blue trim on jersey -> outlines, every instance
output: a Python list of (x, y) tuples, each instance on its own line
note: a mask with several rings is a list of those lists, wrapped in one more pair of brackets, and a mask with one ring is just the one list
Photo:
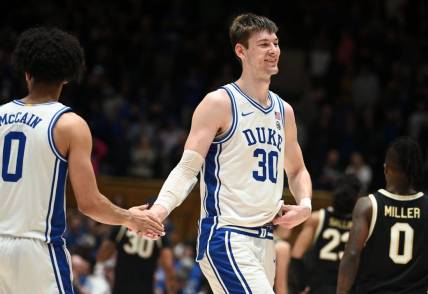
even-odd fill
[(197, 260), (201, 260), (205, 253), (206, 249), (214, 228), (217, 224), (217, 216), (221, 214), (219, 203), (219, 194), (221, 183), (219, 176), (220, 166), (219, 161), (219, 157), (222, 150), (222, 144), (212, 144), (205, 159), (205, 163), (203, 169), (204, 173), (203, 173), (206, 191), (203, 201), (203, 205), (206, 213), (206, 217), (200, 220), (200, 231), (198, 237)]
[(274, 95), (277, 97), (278, 101), (281, 114), (283, 123), (283, 127), (285, 128), (285, 111), (284, 106), (281, 100), (283, 100), (276, 94)]
[(203, 259), (211, 234), (212, 228), (215, 226), (216, 222), (216, 218), (214, 217), (210, 217), (208, 218), (204, 218), (200, 220), (199, 233), (197, 241), (198, 243), (196, 260), (199, 261)]
[(60, 271), (60, 275), (65, 293), (66, 294), (72, 294), (73, 290), (71, 278), (70, 266), (64, 249), (63, 246), (55, 246), (56, 245), (53, 246), (59, 271)]
[[(273, 231), (272, 227), (265, 226), (267, 227), (250, 228), (235, 226), (228, 225), (227, 227), (224, 227), (220, 228), (231, 232), (232, 232), (256, 238), (266, 239), (273, 240)], [(240, 229), (248, 229), (255, 230), (255, 232), (254, 233), (243, 230)]]
[(65, 197), (65, 188), (67, 173), (67, 166), (68, 168), (67, 162), (59, 161), (59, 165), (57, 177), (56, 182), (57, 182), (56, 187), (52, 216), (50, 224), (51, 228), (50, 235), (50, 239), (53, 244), (64, 244), (62, 237), (65, 230), (66, 225), (66, 221), (64, 205)]
[[(204, 194), (204, 196), (202, 202), (203, 207), (205, 212), (205, 216), (208, 216), (208, 213), (206, 205), (206, 198), (208, 193), (207, 189), (207, 185), (205, 185)], [(201, 169), (201, 178), (202, 176), (205, 180), (205, 165), (203, 165)]]
[(207, 217), (211, 217), (216, 216), (221, 214), (220, 210), (218, 206), (218, 198), (217, 200), (219, 188), (220, 183), (218, 178), (218, 174), (220, 167), (218, 163), (218, 158), (221, 151), (221, 145), (212, 144), (209, 150), (205, 160), (205, 169), (204, 178), (205, 184), (207, 188), (207, 194), (205, 200), (207, 213)]
[(50, 122), (48, 129), (48, 138), (49, 144), (52, 150), (56, 157), (65, 162), (67, 162), (67, 159), (62, 156), (56, 147), (53, 138), (53, 130), (55, 125), (59, 118), (63, 113), (71, 111), (71, 108), (69, 107), (65, 107), (61, 109), (60, 109), (53, 117)]
[(232, 112), (232, 124), (229, 130), (225, 133), (221, 135), (213, 140), (213, 144), (217, 144), (225, 142), (232, 137), (232, 136), (236, 129), (238, 122), (238, 115), (237, 111), (236, 100), (232, 92), (228, 88), (223, 86), (221, 89), (224, 89), (227, 93), (229, 97), (231, 102)]
[(271, 103), (270, 106), (266, 107), (265, 107), (261, 105), (243, 92), (236, 83), (231, 83), (232, 86), (244, 97), (255, 107), (261, 111), (266, 114), (272, 111), (273, 108), (274, 110), (275, 102), (275, 101), (272, 97), (269, 90), (268, 95), (268, 96)]
[(51, 186), (51, 190), (49, 198), (48, 213), (47, 211), (46, 221), (45, 238), (45, 242), (50, 243), (50, 234), (48, 237), (48, 232), (50, 228), (50, 224), (49, 220), (52, 208), (52, 200), (54, 193), (54, 188), (57, 176), (57, 167), (58, 159), (56, 159), (54, 165), (54, 170), (52, 178)]
[(57, 158), (54, 165), (54, 170), (52, 179), (48, 210), (46, 218), (45, 240), (47, 243), (51, 243), (59, 245), (63, 245), (65, 243), (62, 236), (65, 230), (66, 224), (65, 210), (64, 206), (65, 196), (65, 187), (68, 168), (68, 163), (61, 161)]
[(225, 293), (229, 293), (225, 287), (223, 280), (222, 280), (217, 271), (209, 254), (208, 252), (207, 257), (207, 259), (216, 277)]
[[(248, 292), (252, 293), (249, 287), (247, 282), (243, 279), (244, 285), (240, 282), (238, 277), (233, 268), (232, 262), (242, 280), (243, 277), (242, 274), (237, 266), (236, 262), (232, 256), (232, 252), (227, 249), (226, 245), (227, 241), (226, 236), (227, 231), (219, 229), (215, 231), (213, 238), (210, 240), (207, 255), (211, 260), (209, 260), (212, 267), (213, 267), (214, 271), (217, 270), (219, 277), (224, 283), (225, 287), (232, 293), (244, 293)], [(228, 251), (231, 256), (230, 259), (228, 255)]]
[(61, 288), (61, 287), (58, 276), (59, 274), (58, 272), (57, 274), (56, 264), (55, 260), (53, 256), (53, 251), (51, 247), (53, 245), (49, 244), (48, 245), (49, 253), (53, 270), (55, 277), (55, 278), (59, 292), (59, 294), (60, 294), (64, 293)]
[(234, 257), (231, 245), (230, 238), (230, 232), (225, 232), (225, 236), (227, 243), (227, 250), (229, 253), (231, 257), (233, 263), (238, 273), (245, 285), (247, 290), (250, 292), (248, 293), (252, 293), (252, 292), (240, 269), (239, 268), (237, 263)]
[(33, 106), (44, 105), (48, 105), (56, 103), (59, 103), (56, 101), (52, 101), (41, 103), (33, 104), (29, 103), (25, 103), (20, 100), (15, 99), (15, 100), (11, 101), (14, 103), (21, 106)]
[(74, 293), (72, 285), (70, 266), (66, 255), (65, 250), (61, 244), (60, 246), (56, 245), (48, 244), (49, 252), (58, 289), (59, 293), (70, 294)]

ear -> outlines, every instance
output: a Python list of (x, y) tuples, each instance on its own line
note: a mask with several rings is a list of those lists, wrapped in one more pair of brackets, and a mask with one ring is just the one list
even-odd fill
[(388, 173), (388, 168), (386, 163), (383, 164), (384, 171), (384, 175), (387, 175)]
[(238, 57), (239, 58), (242, 60), (245, 58), (245, 51), (246, 49), (242, 44), (238, 43), (235, 46), (235, 53)]

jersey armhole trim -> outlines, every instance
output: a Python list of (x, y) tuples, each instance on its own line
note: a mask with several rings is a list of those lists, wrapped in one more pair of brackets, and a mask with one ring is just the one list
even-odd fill
[(236, 129), (238, 121), (238, 117), (236, 104), (234, 95), (233, 94), (228, 88), (223, 86), (221, 89), (224, 89), (227, 93), (229, 97), (231, 102), (232, 118), (232, 123), (230, 128), (224, 133), (214, 138), (213, 143), (214, 144), (220, 144), (225, 142), (231, 138)]
[(282, 118), (282, 120), (284, 131), (285, 133), (285, 111), (282, 99), (276, 94), (274, 92), (274, 94), (276, 97), (278, 101), (279, 106)]
[(325, 209), (321, 209), (320, 211), (319, 209), (319, 219), (317, 227), (314, 236), (314, 240), (313, 238), (312, 244), (315, 244), (319, 237), (321, 230), (322, 229), (325, 217)]
[(48, 140), (52, 151), (57, 158), (64, 162), (67, 162), (67, 159), (62, 156), (56, 146), (54, 141), (53, 134), (53, 130), (57, 122), (61, 115), (72, 110), (71, 109), (70, 107), (65, 107), (61, 109), (53, 116), (53, 117), (50, 122), (48, 129)]
[(373, 194), (371, 194), (368, 196), (372, 204), (372, 215), (370, 224), (369, 229), (368, 238), (367, 236), (366, 242), (368, 241), (372, 234), (373, 233), (377, 218), (378, 210), (377, 202)]

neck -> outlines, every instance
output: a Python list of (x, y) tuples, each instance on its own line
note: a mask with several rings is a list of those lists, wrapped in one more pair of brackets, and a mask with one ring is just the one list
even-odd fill
[(417, 193), (417, 192), (414, 188), (407, 185), (403, 185), (387, 183), (386, 188), (386, 190), (390, 192), (391, 193), (399, 195), (411, 195)]
[(26, 97), (22, 98), (25, 103), (34, 103), (32, 104), (54, 101), (58, 101), (60, 95), (62, 90), (63, 86), (62, 84), (58, 85), (31, 85), (33, 86), (29, 89), (29, 93)]
[(263, 79), (245, 76), (243, 73), (239, 79), (238, 79), (236, 83), (244, 92), (246, 94), (263, 106), (269, 106), (270, 102), (268, 93), (269, 91), (270, 79)]

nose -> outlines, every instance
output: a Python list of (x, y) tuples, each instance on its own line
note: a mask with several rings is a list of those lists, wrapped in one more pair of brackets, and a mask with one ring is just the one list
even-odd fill
[(280, 47), (272, 43), (269, 47), (269, 51), (267, 52), (271, 55), (274, 55), (279, 53), (280, 49), (278, 48)]

